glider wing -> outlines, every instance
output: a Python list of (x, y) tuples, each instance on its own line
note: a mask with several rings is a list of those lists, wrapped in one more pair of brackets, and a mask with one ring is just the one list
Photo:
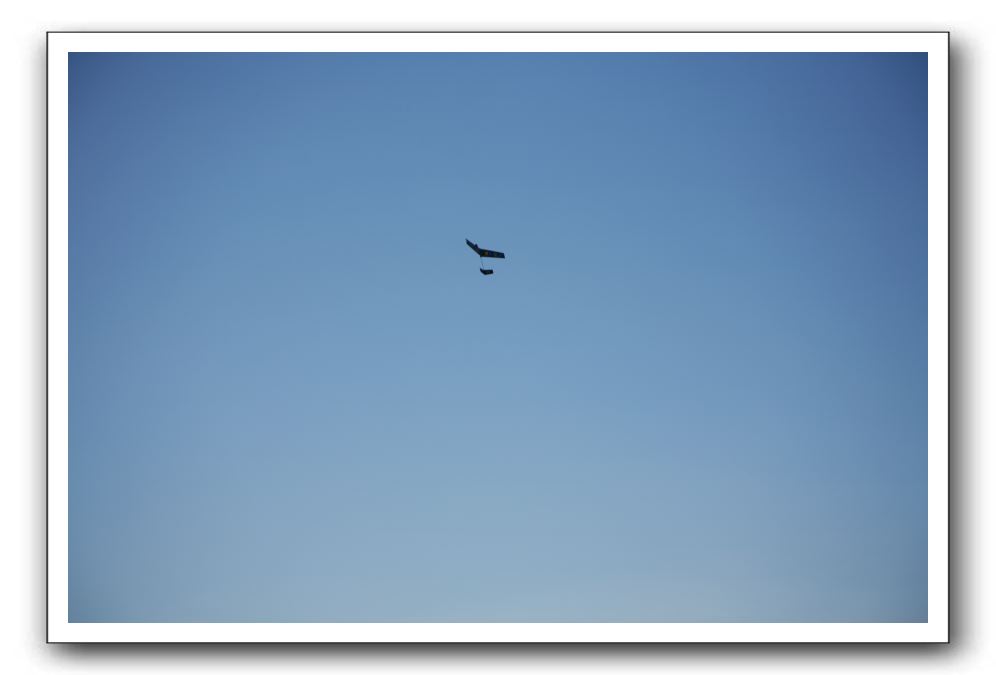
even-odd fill
[(496, 258), (505, 258), (505, 254), (502, 252), (494, 251), (482, 248), (466, 239), (467, 245), (476, 253), (481, 257)]

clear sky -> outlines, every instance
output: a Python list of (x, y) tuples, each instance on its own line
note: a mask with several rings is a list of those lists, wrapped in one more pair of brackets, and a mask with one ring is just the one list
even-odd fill
[[(927, 608), (927, 210), (926, 56), (921, 54), (72, 54), (70, 66), (70, 621), (926, 621)], [(508, 254), (484, 277), (464, 238)]]

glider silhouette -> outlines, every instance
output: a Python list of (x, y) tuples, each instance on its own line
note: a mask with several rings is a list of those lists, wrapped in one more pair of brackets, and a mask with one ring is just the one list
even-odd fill
[(490, 275), (494, 273), (494, 269), (487, 269), (483, 267), (483, 262), (485, 258), (494, 258), (505, 259), (505, 253), (482, 248), (468, 239), (466, 242), (471, 249), (480, 256), (482, 266), (480, 270), (483, 275)]

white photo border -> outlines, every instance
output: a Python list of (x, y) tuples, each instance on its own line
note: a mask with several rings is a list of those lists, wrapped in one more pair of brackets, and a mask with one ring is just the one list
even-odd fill
[[(949, 642), (949, 624), (949, 206), (949, 33), (941, 32), (465, 32), (51, 32), (47, 34), (47, 275), (47, 501), (47, 642), (225, 642), (308, 643), (312, 642), (459, 643), (463, 642), (552, 643), (598, 642), (849, 643)], [(68, 54), (76, 52), (522, 52), (919, 52), (928, 54), (928, 621), (921, 623), (76, 623), (68, 619), (68, 128)]]

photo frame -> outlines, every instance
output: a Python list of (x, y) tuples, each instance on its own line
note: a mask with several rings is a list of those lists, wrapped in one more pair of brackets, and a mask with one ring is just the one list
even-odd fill
[[(946, 642), (948, 638), (948, 405), (948, 314), (949, 310), (948, 229), (948, 34), (943, 32), (675, 32), (488, 32), (53, 32), (48, 34), (48, 191), (48, 416), (48, 571), (48, 641), (53, 642), (468, 642), (541, 643), (740, 642)], [(72, 226), (70, 170), (70, 54), (230, 54), (727, 54), (925, 53), (927, 97), (926, 262), (927, 360), (923, 370), (927, 381), (926, 457), (927, 613), (926, 621), (877, 622), (769, 622), (746, 619), (727, 621), (440, 621), (270, 622), (253, 619), (242, 622), (204, 621), (72, 621), (70, 614), (70, 454), (70, 387), (71, 317), (70, 230)], [(494, 277), (499, 280), (505, 270), (500, 267)]]

